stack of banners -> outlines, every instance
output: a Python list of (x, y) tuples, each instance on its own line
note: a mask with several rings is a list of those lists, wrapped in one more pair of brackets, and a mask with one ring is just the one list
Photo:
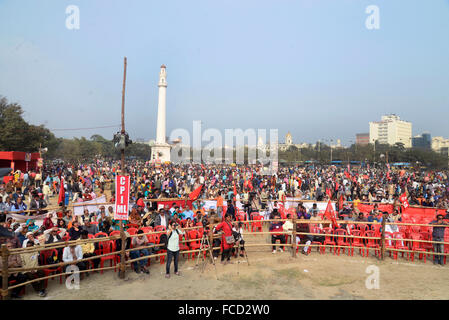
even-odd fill
[(105, 207), (105, 211), (108, 212), (108, 207), (112, 207), (114, 211), (114, 204), (103, 204), (106, 203), (106, 196), (104, 195), (102, 196), (89, 201), (87, 201), (80, 203), (75, 203), (76, 206), (73, 207), (73, 212), (75, 216), (81, 216), (84, 214), (84, 210), (87, 209), (90, 213), (99, 211), (100, 206), (104, 206)]

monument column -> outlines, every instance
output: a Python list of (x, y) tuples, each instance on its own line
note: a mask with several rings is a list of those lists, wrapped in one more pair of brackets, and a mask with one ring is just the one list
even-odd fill
[(159, 162), (170, 162), (170, 145), (166, 141), (166, 91), (167, 87), (166, 76), (166, 66), (162, 65), (160, 70), (158, 88), (159, 86), (158, 107), (156, 136), (155, 144), (151, 148), (151, 160)]
[(166, 77), (166, 66), (162, 64), (159, 77), (159, 81), (158, 88), (159, 86), (158, 109), (157, 126), (156, 143), (159, 144), (166, 144), (166, 90), (167, 86)]

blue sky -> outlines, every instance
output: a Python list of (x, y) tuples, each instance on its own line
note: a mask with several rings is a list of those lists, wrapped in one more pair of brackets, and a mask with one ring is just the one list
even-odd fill
[[(345, 143), (355, 139), (355, 133), (368, 132), (368, 122), (379, 120), (382, 114), (395, 113), (412, 122), (414, 135), (428, 130), (434, 135), (449, 136), (449, 0), (294, 0), (196, 1), (174, 0), (165, 1), (83, 0), (0, 0), (0, 93), (11, 101), (21, 103), (25, 111), (25, 118), (33, 124), (44, 124), (50, 129), (83, 128), (120, 124), (121, 91), (124, 55), (128, 58), (126, 102), (126, 127), (132, 138), (154, 139), (156, 131), (157, 87), (160, 64), (167, 64), (167, 135), (175, 128), (192, 129), (192, 120), (203, 120), (203, 128), (257, 128), (279, 128), (280, 141), (289, 130), (295, 143), (340, 138)], [(73, 4), (80, 7), (80, 30), (69, 30), (65, 27), (66, 7)], [(368, 30), (365, 26), (367, 5), (377, 5), (380, 10), (380, 30)], [(54, 131), (59, 137), (90, 136), (96, 132), (111, 139), (115, 128), (81, 131)]]

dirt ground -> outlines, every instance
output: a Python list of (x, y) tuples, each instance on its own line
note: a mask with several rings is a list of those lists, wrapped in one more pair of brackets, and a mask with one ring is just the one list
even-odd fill
[[(102, 275), (97, 273), (81, 280), (79, 290), (68, 290), (64, 284), (59, 285), (59, 278), (49, 281), (47, 300), (100, 299), (129, 299), (133, 300), (148, 299), (190, 299), (194, 300), (227, 299), (293, 299), (302, 300), (325, 299), (449, 299), (449, 289), (446, 284), (449, 280), (447, 267), (435, 266), (429, 259), (425, 265), (422, 261), (408, 262), (400, 257), (398, 262), (388, 257), (383, 261), (378, 261), (376, 257), (364, 258), (355, 253), (353, 258), (343, 254), (336, 256), (328, 252), (324, 256), (314, 251), (308, 256), (300, 254), (294, 259), (289, 251), (272, 254), (269, 247), (257, 248), (253, 247), (248, 250), (249, 265), (243, 260), (232, 259), (233, 264), (224, 265), (216, 263), (216, 273), (213, 264), (208, 264), (203, 274), (195, 265), (197, 260), (180, 259), (181, 276), (172, 275), (169, 280), (164, 277), (165, 267), (153, 258), (150, 268), (150, 275), (137, 274), (127, 268), (126, 280), (121, 280), (113, 270), (107, 271)], [(366, 273), (366, 268), (371, 265), (379, 266), (379, 289), (367, 289), (365, 282), (370, 274)], [(25, 299), (40, 299), (29, 285)]]

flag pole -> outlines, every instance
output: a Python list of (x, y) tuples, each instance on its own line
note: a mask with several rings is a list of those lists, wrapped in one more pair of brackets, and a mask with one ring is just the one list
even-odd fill
[[(123, 220), (120, 220), (119, 226), (120, 226), (121, 249), (120, 268), (119, 276), (121, 279), (125, 279), (125, 271), (126, 267), (125, 262), (126, 236), (124, 231)], [(127, 63), (127, 59), (128, 58), (124, 57), (124, 73), (122, 93), (121, 119), (121, 132), (123, 136), (125, 133), (125, 99), (126, 77)], [(121, 175), (126, 175), (125, 160), (125, 147), (121, 151)]]

